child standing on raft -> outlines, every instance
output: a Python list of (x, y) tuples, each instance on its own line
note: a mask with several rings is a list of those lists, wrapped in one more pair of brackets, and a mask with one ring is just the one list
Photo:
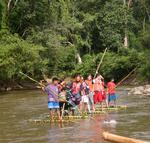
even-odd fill
[(114, 82), (114, 80), (113, 78), (110, 82), (109, 81), (107, 85), (108, 99), (108, 106), (110, 106), (110, 104), (113, 100), (114, 104), (115, 108), (116, 106), (116, 98), (117, 100), (116, 93), (116, 89), (115, 91), (116, 86)]
[(44, 92), (45, 91), (47, 93), (48, 97), (48, 108), (50, 112), (50, 118), (52, 122), (54, 119), (54, 114), (57, 113), (58, 119), (61, 121), (62, 120), (60, 115), (59, 108), (58, 92), (58, 81), (59, 83), (58, 77), (57, 79), (56, 77), (52, 79), (52, 83), (50, 83), (50, 80), (47, 80), (48, 84), (47, 86), (42, 88)]

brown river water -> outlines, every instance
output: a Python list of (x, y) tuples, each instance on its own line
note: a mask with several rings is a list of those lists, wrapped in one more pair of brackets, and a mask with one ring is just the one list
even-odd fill
[[(44, 123), (44, 124), (29, 122), (29, 120), (35, 119), (39, 118), (48, 114), (47, 103), (47, 96), (43, 94), (41, 90), (19, 91), (12, 91), (5, 93), (0, 93), (0, 143), (77, 143), (109, 143), (102, 139), (102, 131), (108, 131), (116, 134), (148, 141), (150, 141), (150, 98), (146, 97), (128, 96), (126, 90), (122, 88), (118, 92), (119, 95), (118, 102), (119, 105), (127, 105), (127, 110), (114, 111), (110, 113), (95, 116), (94, 119), (90, 118), (78, 121), (72, 123), (56, 124)], [(106, 124), (104, 120), (115, 120), (118, 124)]]

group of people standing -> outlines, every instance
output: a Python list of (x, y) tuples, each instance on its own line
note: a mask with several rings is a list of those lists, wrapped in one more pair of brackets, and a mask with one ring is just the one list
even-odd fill
[(116, 106), (116, 92), (115, 90), (116, 86), (114, 82), (114, 79), (112, 79), (108, 82), (106, 86), (105, 85), (103, 76), (99, 74), (98, 73), (95, 79), (90, 73), (85, 80), (81, 75), (76, 75), (75, 78), (67, 83), (63, 80), (59, 80), (58, 78), (54, 77), (51, 82), (49, 80), (47, 86), (42, 88), (48, 95), (48, 107), (50, 111), (50, 116), (52, 121), (53, 120), (54, 114), (55, 111), (61, 121), (63, 112), (61, 111), (69, 111), (74, 115), (75, 108), (76, 110), (77, 108), (79, 113), (91, 113), (95, 111), (99, 103), (101, 106), (102, 111), (104, 107), (115, 106)]

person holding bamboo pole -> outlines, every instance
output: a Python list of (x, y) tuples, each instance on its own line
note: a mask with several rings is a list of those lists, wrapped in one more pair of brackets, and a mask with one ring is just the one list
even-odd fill
[(57, 115), (59, 120), (61, 121), (62, 119), (60, 115), (59, 109), (59, 105), (58, 92), (58, 82), (59, 82), (58, 78), (54, 77), (52, 80), (52, 84), (51, 82), (48, 78), (47, 80), (48, 84), (46, 87), (42, 87), (42, 90), (47, 93), (48, 97), (48, 108), (50, 112), (50, 120), (53, 121), (54, 119), (54, 114), (56, 113)]

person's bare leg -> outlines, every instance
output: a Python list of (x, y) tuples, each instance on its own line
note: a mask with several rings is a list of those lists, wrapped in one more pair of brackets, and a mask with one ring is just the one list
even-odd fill
[(63, 104), (63, 108), (62, 106), (61, 113), (60, 112), (61, 120), (64, 114), (65, 104), (64, 102)]
[(80, 107), (80, 112), (82, 115), (84, 108), (84, 103), (83, 102), (79, 103), (81, 104)]
[(106, 108), (108, 108), (108, 102), (106, 98), (105, 100)]
[(96, 102), (94, 105), (94, 109), (96, 110)]
[(101, 109), (103, 112), (103, 102), (101, 102)]
[(114, 107), (117, 107), (116, 100), (114, 100)]
[(92, 108), (92, 110), (95, 111), (95, 108), (93, 103)]
[(85, 111), (85, 103), (83, 101), (82, 106), (82, 111), (81, 109), (83, 115)]
[(91, 113), (91, 109), (89, 101), (87, 104), (87, 109), (89, 113)]
[(59, 121), (62, 121), (62, 117), (61, 117), (59, 109), (56, 109), (56, 111), (58, 118)]
[(71, 111), (72, 112), (72, 116), (76, 115), (75, 114), (75, 112), (73, 108)]
[(82, 105), (83, 107), (81, 100), (78, 106), (77, 105), (77, 109), (80, 115), (81, 113), (82, 115), (82, 109), (83, 109)]
[(54, 121), (54, 113), (53, 109), (50, 109), (50, 120), (53, 121)]
[(89, 110), (88, 109), (88, 103), (85, 103), (85, 112), (86, 114)]
[(110, 101), (108, 101), (108, 107), (110, 107)]

